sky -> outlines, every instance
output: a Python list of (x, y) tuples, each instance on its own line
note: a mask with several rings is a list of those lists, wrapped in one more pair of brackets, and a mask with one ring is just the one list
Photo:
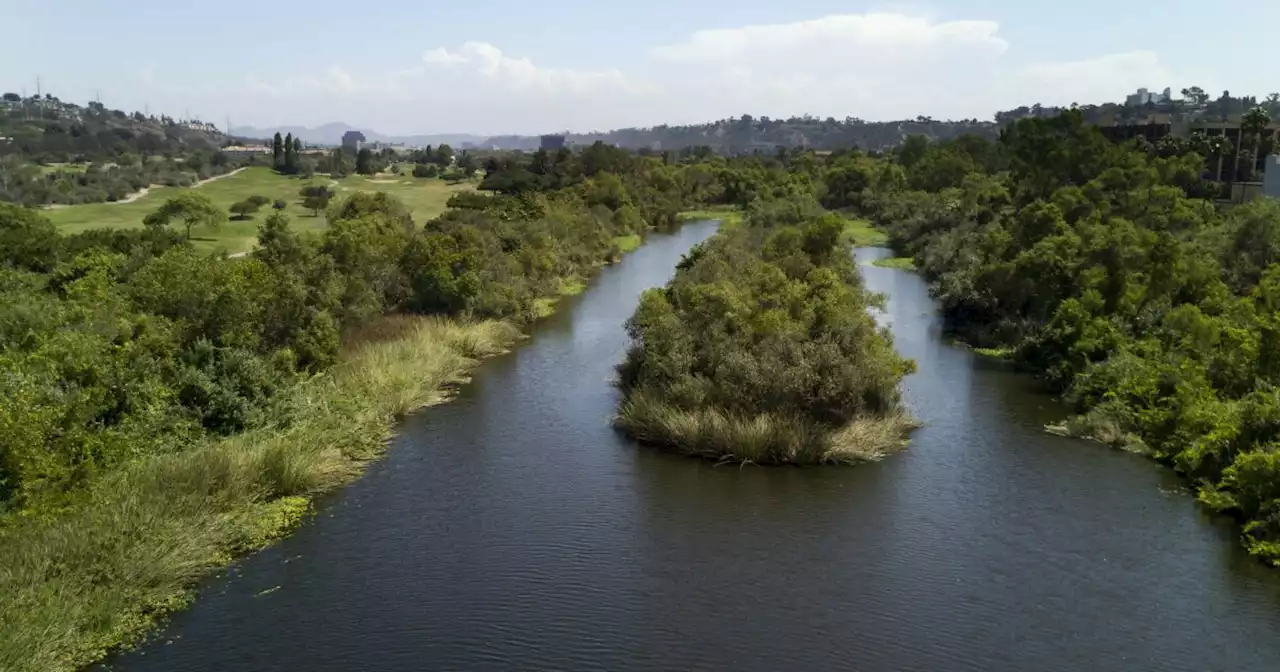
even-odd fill
[(142, 110), (239, 126), (317, 125), (339, 121), (388, 134), (582, 132), (632, 126), (695, 123), (743, 115), (781, 117), (804, 114), (882, 120), (917, 117), (991, 119), (996, 111), (1025, 105), (1118, 102), (1141, 86), (1154, 90), (1200, 86), (1209, 92), (1264, 96), (1280, 87), (1266, 53), (1280, 19), (1280, 0), (1264, 0), (1236, 13), (1196, 0), (935, 0), (923, 2), (807, 0), (485, 0), (469, 3), (434, 0), (272, 0), (207, 2), (71, 0), (0, 0), (0, 90), (33, 93), (38, 76), (44, 91), (81, 104), (97, 97), (111, 109)]

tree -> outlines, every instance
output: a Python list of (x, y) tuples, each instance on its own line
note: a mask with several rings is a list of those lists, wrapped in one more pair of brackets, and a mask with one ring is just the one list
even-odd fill
[(454, 153), (451, 147), (446, 144), (442, 143), (435, 149), (435, 163), (443, 167), (449, 166), (453, 161)]
[(253, 214), (255, 214), (262, 205), (249, 199), (245, 199), (232, 204), (228, 210), (234, 215), (233, 219), (241, 221), (251, 219)]
[(1232, 145), (1225, 135), (1215, 135), (1208, 138), (1208, 147), (1209, 151), (1216, 159), (1215, 182), (1222, 182), (1223, 178), (1223, 165), (1225, 156), (1232, 151)]
[(373, 155), (371, 150), (367, 148), (361, 148), (357, 154), (356, 163), (356, 173), (363, 175), (370, 175), (374, 174), (373, 159)]
[(326, 186), (309, 186), (302, 188), (299, 192), (303, 199), (303, 206), (312, 210), (314, 216), (318, 217), (320, 211), (326, 209), (334, 194)]
[(287, 202), (282, 199), (276, 199), (272, 205), (274, 210), (281, 211), (287, 208)]
[(258, 207), (262, 207), (271, 202), (270, 198), (260, 195), (253, 195), (244, 200), (246, 200)]
[(272, 151), (273, 157), (273, 167), (277, 170), (281, 170), (284, 165), (284, 152), (283, 139), (280, 133), (276, 132), (273, 139)]
[(185, 191), (168, 200), (159, 208), (146, 216), (143, 224), (149, 228), (156, 229), (167, 227), (173, 220), (180, 220), (185, 228), (185, 238), (190, 241), (192, 228), (198, 225), (217, 227), (225, 219), (222, 212), (206, 195), (191, 191)]
[(347, 176), (347, 170), (344, 150), (339, 147), (332, 151), (330, 159), (331, 163), (330, 172), (332, 177), (340, 179)]
[(1184, 98), (1196, 105), (1202, 105), (1207, 101), (1209, 97), (1201, 87), (1194, 86), (1192, 87), (1184, 88), (1181, 92)]
[(1245, 178), (1252, 178), (1256, 169), (1263, 133), (1271, 123), (1271, 117), (1263, 107), (1255, 107), (1243, 116), (1241, 127), (1242, 141), (1245, 134), (1251, 135), (1252, 139), (1252, 160), (1249, 167), (1249, 173)]
[(290, 174), (296, 173), (297, 167), (297, 147), (296, 142), (291, 133), (286, 136), (284, 143), (284, 161), (283, 172)]
[(458, 157), (458, 168), (469, 178), (475, 174), (477, 169), (475, 158), (469, 151), (464, 150)]
[(431, 164), (423, 164), (419, 163), (414, 165), (412, 172), (413, 177), (418, 178), (433, 178), (438, 176), (439, 172), (438, 166)]

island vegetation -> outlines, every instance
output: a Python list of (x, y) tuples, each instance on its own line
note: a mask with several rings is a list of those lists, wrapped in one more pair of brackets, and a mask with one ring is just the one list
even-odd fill
[(762, 464), (847, 463), (875, 459), (902, 445), (911, 426), (900, 399), (899, 383), (915, 364), (896, 355), (887, 329), (878, 327), (868, 310), (877, 299), (864, 290), (845, 234), (846, 220), (808, 199), (754, 200), (742, 225), (728, 226), (686, 256), (672, 281), (663, 289), (648, 290), (627, 326), (633, 345), (618, 370), (623, 397), (614, 423), (641, 442), (717, 461)]
[[(1078, 111), (1053, 117), (1022, 119), (1005, 130), (997, 143), (978, 138), (923, 143), (917, 153), (898, 152), (889, 160), (850, 159), (850, 168), (861, 173), (857, 207), (889, 232), (891, 244), (929, 280), (949, 331), (972, 346), (1007, 355), (1065, 397), (1079, 414), (1057, 430), (1151, 455), (1186, 476), (1206, 506), (1242, 520), (1244, 545), (1256, 556), (1280, 566), (1280, 284), (1280, 202), (1266, 198), (1231, 207), (1214, 202), (1220, 171), (1201, 137), (1115, 145), (1086, 123)], [(1247, 126), (1238, 151), (1250, 165), (1255, 151), (1266, 142), (1266, 122)], [(1267, 117), (1261, 108), (1245, 117)]]

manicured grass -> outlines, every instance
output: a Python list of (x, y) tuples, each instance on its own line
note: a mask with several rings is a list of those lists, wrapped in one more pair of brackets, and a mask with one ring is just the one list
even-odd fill
[(437, 318), (397, 317), (374, 324), (369, 336), (349, 347), (338, 367), (291, 390), (289, 421), (220, 440), (209, 440), (174, 453), (143, 459), (106, 476), (82, 494), (68, 510), (0, 519), (0, 669), (12, 672), (55, 672), (76, 670), (104, 656), (111, 648), (133, 642), (158, 619), (188, 603), (197, 580), (230, 562), (237, 555), (263, 546), (298, 523), (309, 511), (312, 498), (357, 478), (364, 464), (383, 452), (396, 420), (412, 410), (444, 399), (443, 390), (460, 381), (479, 358), (504, 351), (519, 337), (516, 328), (500, 322), (464, 323)]
[(915, 271), (916, 267), (912, 258), (908, 257), (891, 257), (874, 260), (872, 263), (873, 266), (884, 268), (890, 268), (908, 271)]
[[(285, 212), (292, 215), (295, 231), (320, 230), (327, 226), (324, 216), (315, 217), (301, 206), (300, 189), (308, 185), (329, 185), (335, 182), (326, 176), (318, 175), (310, 180), (280, 175), (265, 167), (251, 167), (239, 173), (194, 188), (211, 198), (222, 209), (249, 196), (261, 195), (273, 201), (280, 199), (289, 204)], [(107, 203), (79, 205), (48, 210), (43, 213), (64, 233), (75, 233), (94, 228), (140, 228), (144, 217), (182, 189), (169, 187), (155, 187), (145, 196), (131, 203), (121, 204)], [(417, 221), (424, 221), (445, 212), (447, 200), (453, 193), (474, 188), (474, 182), (451, 186), (440, 180), (418, 180), (392, 176), (369, 179), (362, 176), (349, 176), (333, 185), (340, 199), (356, 191), (385, 191), (405, 203)], [(232, 253), (247, 252), (256, 245), (258, 224), (271, 212), (269, 204), (251, 220), (223, 222), (218, 228), (201, 227), (192, 231), (193, 242), (199, 249)]]
[(870, 221), (858, 219), (846, 219), (844, 234), (845, 238), (855, 247), (868, 247), (883, 246), (889, 241), (885, 233), (874, 228)]

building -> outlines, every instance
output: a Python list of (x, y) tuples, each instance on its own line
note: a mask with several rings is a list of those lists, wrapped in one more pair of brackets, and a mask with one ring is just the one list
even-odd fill
[(224, 147), (221, 150), (223, 154), (239, 158), (244, 158), (259, 155), (268, 155), (272, 153), (272, 148), (267, 146), (249, 146), (237, 145)]
[(1147, 88), (1139, 88), (1136, 93), (1126, 97), (1126, 105), (1132, 107), (1143, 106), (1149, 103), (1155, 104), (1169, 102), (1172, 96), (1172, 91), (1170, 87), (1166, 87), (1163, 92), (1157, 93), (1151, 93)]
[(1280, 198), (1280, 155), (1274, 155), (1267, 156), (1265, 162), (1263, 188), (1263, 195), (1274, 198)]
[(342, 149), (353, 153), (358, 152), (366, 141), (366, 138), (362, 132), (354, 131), (347, 131), (342, 137)]
[(540, 149), (548, 151), (557, 151), (566, 146), (566, 135), (542, 135), (540, 138)]

